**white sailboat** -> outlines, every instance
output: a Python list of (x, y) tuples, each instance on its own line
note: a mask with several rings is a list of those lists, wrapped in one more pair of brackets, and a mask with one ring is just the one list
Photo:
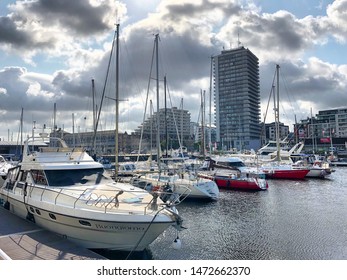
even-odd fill
[[(277, 87), (276, 85), (277, 95), (274, 94), (274, 104), (276, 131), (276, 145), (277, 149), (273, 155), (274, 157), (272, 161), (261, 165), (260, 170), (265, 173), (266, 178), (271, 179), (287, 179), (300, 180), (304, 180), (309, 171), (306, 167), (295, 168), (289, 163), (284, 163), (282, 159), (282, 155), (283, 151), (281, 151), (279, 135), (279, 69), (279, 65), (276, 65), (276, 69)], [(287, 152), (288, 156), (290, 155), (292, 151)]]
[[(181, 139), (178, 137), (180, 145), (180, 155), (178, 158), (181, 163), (181, 170), (174, 170), (175, 174), (171, 174), (168, 172), (164, 175), (159, 167), (159, 174), (147, 174), (142, 177), (144, 179), (155, 185), (170, 185), (174, 193), (189, 198), (193, 198), (215, 200), (219, 200), (219, 189), (216, 183), (212, 180), (198, 177), (196, 174), (192, 173), (188, 174), (183, 170), (184, 164), (185, 159), (183, 153), (183, 136), (182, 134)], [(159, 125), (157, 128), (157, 138), (158, 156), (160, 153), (160, 148)], [(157, 109), (159, 113), (159, 104), (158, 82), (157, 84)], [(157, 34), (155, 42), (156, 51), (158, 52), (158, 36)], [(159, 79), (158, 74), (158, 67), (157, 70), (157, 83)], [(159, 166), (162, 160), (158, 157)], [(181, 133), (183, 133), (182, 130), (183, 124), (181, 124)], [(158, 65), (158, 55), (157, 57), (157, 67)], [(182, 101), (182, 111), (183, 109), (183, 99)], [(157, 123), (159, 124), (159, 114)], [(166, 160), (167, 165), (169, 160)]]

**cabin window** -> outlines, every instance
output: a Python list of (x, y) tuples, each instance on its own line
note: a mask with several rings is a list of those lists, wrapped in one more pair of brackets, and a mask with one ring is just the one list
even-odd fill
[(48, 185), (47, 182), (45, 174), (43, 170), (32, 170), (31, 173), (35, 184), (44, 185)]
[(26, 182), (27, 177), (28, 173), (27, 171), (21, 171), (20, 174), (19, 181)]
[(23, 171), (21, 170), (19, 174), (18, 179), (17, 187), (19, 188), (23, 188), (25, 184), (28, 172), (27, 171)]
[(20, 169), (19, 165), (18, 167), (13, 168), (9, 169), (7, 176), (7, 183), (5, 187), (5, 188), (9, 189), (13, 189), (14, 186), (17, 180)]
[(91, 169), (86, 169), (64, 170), (45, 170), (49, 184), (52, 187), (56, 186), (57, 187), (76, 185), (80, 185), (87, 186), (97, 185), (103, 182), (108, 183), (106, 182), (114, 181), (107, 175), (106, 175), (103, 168), (93, 168)]

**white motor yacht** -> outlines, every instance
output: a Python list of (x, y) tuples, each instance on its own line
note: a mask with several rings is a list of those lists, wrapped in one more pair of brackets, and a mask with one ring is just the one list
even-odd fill
[[(262, 147), (258, 150), (257, 154), (262, 156), (270, 154), (274, 152), (276, 152), (277, 148), (277, 142), (273, 140), (270, 140), (266, 145)], [(283, 151), (289, 151), (290, 149), (290, 147), (288, 141), (284, 140), (283, 140), (279, 142), (280, 146), (280, 149)]]
[(56, 138), (48, 138), (46, 134), (38, 138), (34, 137), (27, 140), (25, 144), (22, 161), (17, 166), (10, 169), (6, 180), (0, 190), (0, 204), (18, 216), (32, 221), (44, 228), (62, 235), (84, 247), (92, 249), (102, 249), (132, 251), (142, 251), (161, 234), (172, 225), (180, 231), (182, 221), (176, 209), (174, 204), (164, 203), (158, 195), (150, 193), (129, 183), (115, 182), (106, 174), (102, 164), (95, 161), (81, 148), (69, 148), (63, 140)]

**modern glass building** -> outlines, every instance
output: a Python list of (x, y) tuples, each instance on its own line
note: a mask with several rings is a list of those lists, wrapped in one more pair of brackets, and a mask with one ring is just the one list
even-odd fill
[(261, 130), (260, 121), (260, 102), (259, 63), (258, 58), (249, 50), (242, 46), (235, 49), (227, 50), (223, 50), (220, 55), (214, 57), (214, 86), (216, 129), (217, 139), (221, 148), (225, 150), (236, 149), (240, 150), (247, 149), (253, 149), (257, 150), (260, 146), (260, 134)]

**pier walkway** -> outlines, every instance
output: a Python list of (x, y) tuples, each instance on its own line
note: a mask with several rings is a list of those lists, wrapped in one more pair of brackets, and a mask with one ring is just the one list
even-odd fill
[(105, 260), (106, 258), (97, 254), (90, 250), (81, 247), (59, 235), (43, 229), (33, 223), (18, 217), (4, 208), (0, 207), (0, 260)]

